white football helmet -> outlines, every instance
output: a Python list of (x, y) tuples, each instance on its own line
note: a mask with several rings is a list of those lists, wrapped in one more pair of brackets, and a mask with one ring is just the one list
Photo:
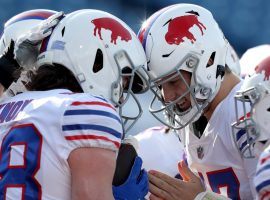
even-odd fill
[[(199, 6), (191, 4), (177, 4), (165, 8), (155, 13), (144, 23), (139, 32), (138, 36), (145, 50), (148, 62), (148, 67), (150, 79), (150, 87), (155, 96), (150, 106), (150, 111), (159, 121), (172, 128), (177, 129), (181, 128), (198, 119), (202, 113), (204, 109), (212, 100), (216, 95), (219, 90), (224, 75), (226, 56), (229, 45), (218, 25), (209, 11)], [(161, 85), (177, 77), (184, 82), (188, 90), (183, 94), (171, 102), (165, 102), (163, 98)], [(191, 106), (188, 110), (182, 111), (178, 108), (176, 103), (182, 101), (180, 100), (189, 93), (191, 100)], [(186, 82), (181, 72), (182, 70), (191, 73), (191, 82), (189, 86)], [(165, 111), (165, 116), (168, 116), (171, 122), (168, 124), (161, 113)], [(208, 64), (211, 59), (212, 63)]]
[(241, 73), (241, 77), (243, 77), (243, 79), (246, 75), (250, 75), (249, 76), (255, 73), (255, 67), (263, 60), (269, 56), (270, 56), (270, 45), (268, 44), (263, 44), (265, 45), (261, 45), (253, 47), (249, 49), (242, 55), (240, 59)]
[[(235, 100), (236, 122), (232, 124), (232, 129), (236, 144), (242, 156), (246, 158), (254, 157), (255, 153), (257, 147), (255, 145), (257, 141), (266, 141), (270, 139), (270, 79), (269, 81), (270, 73), (270, 56), (258, 64), (255, 70), (256, 73), (249, 77), (249, 76), (246, 77), (240, 91), (237, 92), (235, 96)], [(238, 106), (243, 106), (243, 115), (239, 112)]]
[[(48, 18), (56, 13), (56, 11), (43, 9), (34, 9), (36, 10), (31, 10), (20, 13), (14, 16), (5, 23), (3, 32), (0, 41), (0, 54), (3, 54), (4, 52), (10, 44), (12, 39), (15, 42), (21, 35), (25, 34), (34, 27), (38, 25), (41, 21), (48, 19)], [(28, 79), (25, 73), (22, 73), (20, 78), (15, 82), (12, 83), (6, 91), (5, 94), (7, 96), (13, 96), (18, 93), (26, 91), (26, 89), (23, 82), (27, 82)]]
[(0, 54), (2, 54), (6, 47), (9, 46), (11, 40), (16, 41), (19, 36), (24, 34), (36, 26), (43, 20), (47, 19), (48, 18), (56, 13), (56, 11), (43, 9), (34, 9), (36, 10), (31, 10), (20, 13), (14, 16), (5, 23), (3, 32), (0, 41)]
[[(115, 105), (119, 107), (120, 115), (122, 116), (126, 131), (129, 130), (141, 115), (142, 111), (141, 107), (134, 93), (142, 93), (148, 89), (148, 80), (146, 70), (146, 58), (142, 47), (134, 32), (122, 21), (118, 18), (106, 12), (96, 10), (86, 9), (73, 12), (64, 17), (55, 28), (51, 36), (44, 40), (41, 47), (41, 53), (38, 57), (37, 66), (59, 64), (67, 68), (73, 73), (84, 92), (87, 92), (94, 95), (100, 95), (109, 100)], [(137, 104), (138, 112), (132, 116), (124, 116), (122, 108), (131, 95)]]

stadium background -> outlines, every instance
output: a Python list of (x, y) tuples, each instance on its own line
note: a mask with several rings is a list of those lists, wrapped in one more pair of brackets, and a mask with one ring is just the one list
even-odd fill
[[(84, 9), (88, 8), (95, 9), (100, 9), (112, 13), (130, 25), (133, 30), (137, 33), (143, 21), (153, 13), (161, 8), (171, 4), (180, 3), (194, 3), (202, 6), (210, 10), (219, 24), (225, 35), (237, 52), (240, 57), (248, 48), (262, 44), (270, 44), (270, 0), (188, 0), (184, 1), (180, 0), (95, 0), (97, 1), (91, 0), (0, 0), (0, 14), (1, 32), (3, 28), (4, 22), (13, 16), (21, 12), (32, 9), (50, 9), (60, 11), (67, 13), (80, 9)], [(150, 94), (146, 94), (139, 97), (144, 104), (144, 118), (139, 120), (130, 133), (135, 134), (144, 129), (158, 124), (147, 110), (148, 105), (150, 101)]]

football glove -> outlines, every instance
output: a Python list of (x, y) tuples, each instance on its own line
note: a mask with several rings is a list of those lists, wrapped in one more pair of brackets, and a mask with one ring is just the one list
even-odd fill
[(6, 49), (4, 53), (0, 56), (0, 82), (4, 87), (6, 90), (12, 83), (12, 82), (16, 80), (14, 72), (20, 68), (20, 66), (19, 65), (14, 58), (14, 52), (13, 54), (14, 48), (14, 42), (12, 39), (9, 45)]
[(126, 181), (121, 185), (117, 186), (113, 186), (113, 194), (115, 199), (118, 200), (143, 200), (146, 195), (147, 195), (148, 191), (148, 178), (147, 173), (144, 169), (142, 170), (141, 171), (142, 164), (142, 160), (138, 155), (135, 159), (135, 160), (129, 175)]

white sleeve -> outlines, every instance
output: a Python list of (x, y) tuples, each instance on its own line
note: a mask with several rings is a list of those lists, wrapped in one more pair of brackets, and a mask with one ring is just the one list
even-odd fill
[(62, 123), (62, 131), (63, 135), (70, 147), (70, 151), (77, 148), (84, 147), (95, 147), (109, 149), (114, 151), (118, 151), (120, 146), (121, 139), (123, 131), (121, 120), (115, 108), (108, 102), (96, 97), (90, 96), (92, 98), (87, 98), (89, 95), (84, 94), (79, 96), (79, 98), (72, 102), (67, 107), (63, 114)]
[(256, 166), (258, 162), (258, 158), (251, 158), (246, 159), (243, 159), (244, 166), (247, 176), (248, 176), (250, 185), (251, 191), (253, 195), (254, 198), (256, 195), (255, 187), (254, 184), (254, 180), (256, 173)]
[(254, 183), (257, 194), (260, 200), (261, 199), (269, 199), (270, 197), (270, 151), (268, 147), (261, 155), (258, 163), (257, 168), (256, 175), (254, 179)]

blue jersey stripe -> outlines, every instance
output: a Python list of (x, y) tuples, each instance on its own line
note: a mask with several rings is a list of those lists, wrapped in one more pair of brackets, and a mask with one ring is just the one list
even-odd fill
[(120, 123), (121, 123), (121, 121), (118, 116), (115, 115), (109, 112), (96, 110), (67, 110), (64, 114), (64, 116), (73, 115), (96, 115), (108, 117), (116, 120)]
[(63, 131), (81, 130), (93, 130), (105, 132), (110, 134), (120, 139), (121, 139), (122, 134), (119, 132), (111, 128), (104, 126), (88, 124), (74, 124), (72, 125), (63, 125), (62, 128)]
[(94, 97), (108, 103), (108, 101), (106, 99), (99, 96), (92, 95), (94, 96)]
[(241, 129), (237, 132), (236, 137), (237, 142), (245, 133), (246, 135), (246, 130), (245, 129)]
[(247, 145), (247, 141), (246, 141), (244, 142), (243, 142), (239, 150), (242, 151), (243, 148)]
[(270, 169), (270, 164), (269, 164), (265, 166), (258, 171), (257, 170), (256, 176), (263, 172), (265, 170), (266, 170)]
[(269, 187), (270, 185), (270, 180), (265, 180), (267, 181), (264, 181), (257, 186), (256, 185), (256, 190), (258, 193), (265, 187)]

